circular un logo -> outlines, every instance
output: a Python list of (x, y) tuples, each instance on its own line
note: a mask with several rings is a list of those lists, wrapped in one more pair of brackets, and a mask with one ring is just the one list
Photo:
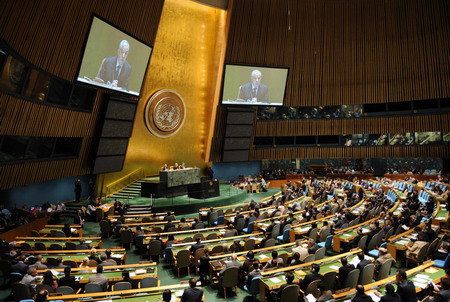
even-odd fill
[(180, 130), (185, 120), (185, 105), (183, 99), (176, 91), (168, 89), (160, 90), (153, 94), (148, 101), (145, 108), (145, 119), (146, 125), (150, 132), (155, 135), (162, 138), (172, 136)]

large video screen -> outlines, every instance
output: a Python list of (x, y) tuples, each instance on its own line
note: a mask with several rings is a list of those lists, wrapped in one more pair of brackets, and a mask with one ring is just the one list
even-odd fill
[(231, 105), (245, 105), (282, 106), (284, 98), (288, 72), (287, 68), (236, 65), (226, 64), (225, 71), (222, 98), (222, 104)]
[(111, 25), (94, 15), (77, 77), (77, 81), (137, 96), (140, 95), (141, 88), (152, 50), (152, 47), (142, 42)]

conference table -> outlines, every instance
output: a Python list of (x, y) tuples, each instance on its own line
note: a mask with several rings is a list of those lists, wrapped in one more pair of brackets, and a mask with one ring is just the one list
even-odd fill
[[(113, 282), (113, 283), (123, 281), (122, 273), (126, 271), (129, 272), (131, 279), (140, 280), (147, 277), (152, 277), (157, 278), (158, 273), (158, 269), (155, 263), (149, 263), (147, 264), (137, 264), (121, 265), (103, 266), (103, 275), (107, 277), (110, 283)], [(75, 277), (77, 282), (80, 284), (84, 284), (88, 283), (89, 277), (97, 274), (96, 267), (90, 267), (86, 268), (71, 268), (71, 275)], [(52, 269), (52, 274), (59, 276), (64, 276), (64, 269)], [(38, 270), (38, 275), (42, 275), (48, 270)]]
[(160, 171), (160, 181), (167, 183), (167, 186), (170, 187), (180, 186), (192, 184), (200, 183), (200, 168), (186, 168), (182, 169)]
[[(432, 281), (436, 284), (440, 283), (440, 278), (445, 275), (445, 270), (441, 268), (433, 267), (434, 261), (428, 261), (419, 266), (418, 266), (406, 271), (409, 280), (413, 281), (416, 288), (416, 292), (419, 292), (426, 288), (429, 282)], [(387, 284), (392, 284), (396, 290), (397, 285), (395, 276), (390, 276), (390, 277), (368, 284), (364, 286), (366, 290), (366, 294), (373, 296), (375, 290), (381, 293), (382, 297), (385, 293)], [(345, 292), (335, 293), (332, 297), (337, 301), (348, 301), (355, 295), (356, 291), (355, 289), (351, 289)]]
[[(52, 230), (55, 231), (55, 230), (62, 231), (62, 227), (63, 229), (64, 225), (45, 225), (42, 229), (38, 231), (41, 235), (43, 234), (47, 235), (51, 234)], [(73, 236), (80, 237), (84, 236), (83, 235), (83, 229), (81, 225), (70, 225), (71, 231)]]
[[(90, 256), (90, 250), (47, 250), (45, 251), (24, 251), (25, 254), (41, 254), (45, 263), (46, 263), (48, 258), (56, 258), (61, 256), (63, 261), (70, 260), (80, 263), (84, 260), (82, 259)], [(112, 258), (120, 260), (124, 264), (126, 260), (126, 254), (125, 249), (120, 249), (111, 249), (112, 254), (111, 255)], [(97, 256), (100, 256), (100, 253), (104, 253), (107, 249), (98, 249), (97, 252)]]
[(340, 260), (343, 256), (349, 258), (349, 263), (355, 263), (356, 254), (362, 250), (357, 249), (350, 252), (344, 253), (334, 256), (314, 261), (293, 266), (286, 267), (278, 269), (267, 271), (262, 272), (262, 276), (260, 279), (260, 301), (265, 302), (266, 300), (266, 293), (279, 288), (286, 283), (284, 276), (280, 275), (280, 273), (285, 273), (289, 271), (294, 271), (295, 282), (299, 282), (304, 276), (308, 274), (306, 271), (310, 268), (312, 264), (318, 264), (320, 267), (320, 273), (323, 275), (328, 272), (333, 271), (338, 271), (341, 266), (342, 266)]
[[(24, 243), (31, 245), (29, 246), (34, 246), (36, 242), (43, 243), (47, 249), (49, 249), (52, 244), (58, 244), (62, 246), (63, 247), (65, 246), (66, 242), (72, 242), (76, 244), (81, 244), (79, 243), (81, 242), (77, 241), (68, 240), (64, 238), (52, 237), (53, 240), (45, 240), (46, 237), (40, 237), (44, 240), (35, 240), (31, 239), (31, 240), (27, 239), (23, 240), (18, 240), (14, 242), (13, 246), (17, 248), (21, 247), (21, 244)], [(101, 249), (102, 247), (102, 240), (98, 239), (93, 239), (89, 240), (85, 240), (84, 243), (87, 244), (92, 248), (97, 248)], [(101, 237), (97, 237), (95, 238), (99, 238)]]

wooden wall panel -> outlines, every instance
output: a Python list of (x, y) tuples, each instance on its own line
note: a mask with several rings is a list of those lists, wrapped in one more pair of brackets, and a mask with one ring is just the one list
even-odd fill
[[(445, 98), (450, 97), (450, 27), (450, 2), (446, 0), (391, 0), (387, 1), (371, 0), (248, 0), (234, 2), (225, 63), (240, 63), (252, 65), (284, 66), (290, 68), (284, 106), (317, 106), (377, 103)], [(377, 133), (449, 130), (447, 115), (374, 118), (324, 121), (259, 121), (255, 128), (254, 136), (269, 136)], [(259, 154), (263, 151), (265, 159), (278, 158), (283, 152), (255, 150), (254, 159), (261, 158)], [(220, 126), (225, 120), (216, 122), (215, 138), (216, 150), (220, 151)], [(386, 153), (378, 147), (369, 153), (377, 158)], [(407, 154), (413, 155), (414, 151), (423, 149), (408, 148)], [(320, 155), (335, 157), (327, 151)], [(296, 158), (304, 154), (295, 150)]]
[(318, 0), (303, 1), (285, 0), (247, 0), (234, 3), (226, 62), (289, 67), (290, 71), (285, 103), (290, 106), (306, 106), (373, 103), (448, 97), (450, 93), (450, 86), (444, 85), (450, 81), (449, 35), (450, 31), (449, 17), (450, 11), (448, 1), (444, 0), (393, 0), (389, 1), (367, 0), (342, 0), (338, 1)]
[[(52, 74), (69, 81), (74, 81), (82, 54), (84, 43), (88, 33), (92, 14), (95, 13), (146, 43), (153, 45), (155, 40), (164, 0), (137, 0), (133, 1), (99, 0), (43, 0), (39, 1), (15, 0), (5, 0), (0, 7), (0, 35), (10, 47), (32, 64)], [(62, 137), (83, 137), (83, 142), (78, 159), (26, 163), (14, 165), (0, 165), (0, 190), (31, 183), (72, 176), (90, 174), (92, 162), (90, 155), (93, 139), (98, 121), (98, 115), (106, 92), (100, 88), (91, 113), (72, 111), (25, 100), (5, 94), (0, 94), (1, 109), (0, 113), (1, 135), (12, 135)]]

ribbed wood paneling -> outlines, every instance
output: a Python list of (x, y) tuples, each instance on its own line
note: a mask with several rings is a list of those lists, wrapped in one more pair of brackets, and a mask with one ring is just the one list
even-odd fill
[[(446, 0), (332, 0), (248, 0), (234, 1), (225, 63), (239, 63), (253, 65), (284, 66), (290, 68), (284, 106), (317, 106), (378, 103), (442, 98), (450, 96), (450, 7), (450, 1)], [(425, 131), (441, 131), (449, 128), (448, 115), (377, 118), (322, 121), (305, 120), (258, 122), (253, 135), (259, 136), (278, 136), (334, 134), (383, 133)], [(256, 154), (264, 153), (264, 158), (283, 158), (281, 151), (258, 151), (254, 153), (253, 159), (263, 158)], [(220, 131), (216, 128), (214, 144), (220, 153)], [(315, 153), (313, 157), (337, 157), (328, 150), (322, 153)], [(369, 154), (373, 157), (379, 157), (386, 153), (375, 147)], [(425, 150), (408, 147), (408, 155), (419, 156), (412, 150)], [(304, 157), (297, 150), (296, 155), (285, 158)], [(215, 124), (220, 128), (225, 119)], [(210, 157), (217, 158), (218, 154)]]
[(254, 129), (254, 136), (293, 136), (316, 135), (330, 135), (353, 134), (384, 134), (395, 133), (416, 132), (439, 131), (450, 131), (450, 114), (438, 114), (434, 115), (407, 116), (385, 117), (381, 117), (350, 119), (311, 120), (270, 121), (258, 121)]
[[(291, 106), (300, 106), (356, 104), (427, 99), (450, 96), (450, 56), (450, 42), (448, 38), (450, 33), (450, 5), (448, 0), (392, 0), (388, 1), (370, 0), (340, 0), (336, 1), (322, 0), (248, 0), (234, 2), (226, 59), (226, 62), (289, 67), (290, 71), (286, 95), (285, 104)], [(288, 19), (288, 8), (291, 14)]]
[(257, 149), (251, 150), (250, 156), (250, 160), (273, 159), (291, 159), (300, 158), (304, 159), (309, 158), (375, 158), (398, 157), (446, 157), (450, 156), (450, 146), (440, 146), (431, 145), (427, 146), (390, 146), (368, 147), (329, 147), (301, 148)]
[[(6, 0), (0, 7), (0, 33), (3, 39), (21, 56), (36, 66), (58, 77), (72, 82), (75, 78), (82, 54), (84, 43), (89, 30), (91, 15), (95, 13), (131, 34), (153, 46), (162, 10), (164, 0), (113, 1), (109, 0), (53, 0), (27, 1)], [(87, 174), (91, 172), (92, 158), (90, 153), (98, 116), (105, 94), (104, 90), (99, 90), (91, 113), (72, 111), (25, 100), (4, 94), (0, 95), (1, 110), (0, 115), (1, 135), (10, 135), (65, 137), (83, 137), (83, 142), (78, 159), (27, 163), (0, 166), (0, 190), (16, 186), (58, 178)]]

